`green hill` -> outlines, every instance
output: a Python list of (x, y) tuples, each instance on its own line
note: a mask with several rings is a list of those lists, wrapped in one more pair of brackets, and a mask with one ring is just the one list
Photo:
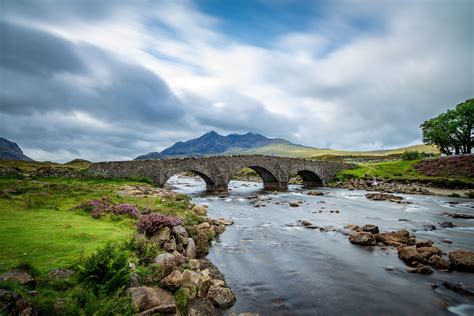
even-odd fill
[(327, 155), (340, 156), (380, 156), (399, 155), (406, 151), (416, 151), (437, 154), (439, 154), (439, 150), (436, 147), (427, 145), (417, 145), (381, 151), (352, 151), (344, 150), (322, 149), (311, 147), (289, 144), (271, 144), (269, 145), (249, 150), (235, 151), (230, 154), (250, 154), (269, 155), (289, 157), (300, 158), (310, 158)]

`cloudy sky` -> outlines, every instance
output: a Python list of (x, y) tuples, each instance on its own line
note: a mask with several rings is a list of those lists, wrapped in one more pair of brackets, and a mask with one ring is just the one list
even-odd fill
[(96, 161), (128, 159), (147, 152), (162, 150), (177, 141), (193, 138), (211, 130), (225, 134), (251, 131), (271, 137), (281, 137), (297, 143), (318, 147), (365, 150), (395, 147), (421, 143), (419, 124), (474, 95), (474, 9), (472, 0), (379, 1), (241, 0), (152, 1), (32, 0), (0, 0), (0, 136), (19, 143), (27, 155), (38, 160), (66, 161), (79, 157)]

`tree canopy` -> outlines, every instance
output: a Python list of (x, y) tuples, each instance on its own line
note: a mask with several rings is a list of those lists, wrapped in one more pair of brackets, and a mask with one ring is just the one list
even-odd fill
[(472, 150), (473, 139), (474, 113), (474, 99), (469, 99), (464, 102), (459, 104), (453, 109), (450, 110), (424, 122), (421, 126), (423, 133), (423, 139), (424, 143), (438, 146), (441, 152), (442, 153), (447, 155), (458, 154), (470, 154)]

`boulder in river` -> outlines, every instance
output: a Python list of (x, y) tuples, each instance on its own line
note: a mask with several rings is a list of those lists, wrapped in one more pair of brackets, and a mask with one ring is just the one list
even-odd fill
[(349, 241), (353, 244), (367, 246), (372, 246), (376, 244), (376, 240), (373, 234), (368, 232), (354, 232), (353, 234), (349, 235)]
[(233, 293), (230, 288), (217, 284), (212, 284), (209, 288), (207, 295), (207, 297), (214, 305), (222, 308), (229, 307), (233, 305), (236, 299), (234, 294)]
[(324, 193), (319, 191), (312, 190), (308, 192), (307, 195), (314, 196), (324, 196)]
[(446, 281), (441, 284), (446, 288), (449, 289), (461, 295), (470, 296), (474, 296), (474, 292), (467, 289), (461, 284), (454, 284)]
[(465, 250), (456, 250), (450, 253), (449, 254), (449, 258), (452, 264), (454, 269), (459, 271), (474, 272), (474, 252)]
[(436, 230), (436, 226), (432, 224), (424, 224), (423, 227), (425, 231), (432, 231)]
[(435, 254), (430, 257), (428, 261), (428, 264), (437, 269), (444, 270), (449, 270), (451, 269), (451, 265), (450, 261), (447, 260), (442, 258), (440, 255)]
[(433, 246), (432, 245), (432, 241), (428, 240), (427, 241), (421, 240), (420, 240), (416, 242), (416, 248), (427, 247)]
[(418, 252), (416, 248), (412, 247), (400, 247), (398, 250), (398, 255), (399, 259), (403, 260), (405, 263), (412, 266), (421, 263), (425, 262), (425, 258), (422, 256), (420, 252)]
[(362, 227), (362, 231), (367, 232), (374, 234), (380, 233), (379, 232), (379, 227), (373, 224), (367, 224)]
[(388, 201), (400, 203), (403, 199), (403, 197), (397, 196), (391, 194), (381, 193), (368, 193), (365, 195), (367, 199), (368, 199), (376, 201)]
[(418, 266), (420, 267), (411, 268), (407, 268), (407, 272), (412, 273), (424, 274), (425, 275), (431, 274), (434, 272), (429, 267), (425, 266)]
[(456, 226), (451, 222), (447, 221), (446, 221), (442, 222), (439, 223), (439, 224), (441, 228), (452, 228)]
[(445, 213), (445, 215), (447, 215), (453, 218), (466, 219), (474, 219), (474, 215), (461, 213)]
[(403, 229), (402, 230), (389, 232), (390, 233), (380, 233), (375, 235), (377, 242), (381, 242), (385, 244), (386, 245), (396, 246), (405, 245), (410, 245), (414, 244), (415, 240), (414, 236), (410, 236), (409, 232), (407, 230)]
[(354, 224), (349, 224), (345, 226), (344, 225), (344, 229), (346, 229), (352, 231), (360, 231), (360, 227), (358, 225)]

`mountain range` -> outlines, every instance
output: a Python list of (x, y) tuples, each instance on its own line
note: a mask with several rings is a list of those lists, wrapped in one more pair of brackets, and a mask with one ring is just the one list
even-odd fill
[(236, 134), (230, 134), (226, 136), (221, 135), (214, 131), (211, 131), (197, 138), (182, 142), (178, 142), (166, 149), (160, 152), (153, 152), (136, 157), (135, 160), (158, 159), (166, 157), (200, 156), (208, 155), (225, 154), (238, 153), (244, 151), (255, 149), (270, 145), (283, 145), (300, 146), (280, 138), (268, 138), (262, 135), (253, 133), (247, 133), (242, 135)]
[(17, 160), (32, 161), (32, 159), (23, 154), (23, 153), (19, 146), (15, 143), (4, 138), (0, 138), (0, 159), (11, 160)]
[(152, 152), (137, 157), (136, 160), (159, 159), (169, 157), (181, 157), (215, 155), (248, 155), (252, 154), (300, 158), (307, 158), (325, 155), (342, 156), (376, 156), (399, 155), (406, 151), (415, 151), (439, 154), (439, 150), (436, 147), (428, 145), (418, 145), (386, 150), (363, 151), (338, 150), (323, 148), (318, 148), (300, 145), (280, 138), (268, 138), (262, 135), (253, 133), (249, 133), (241, 135), (235, 134), (224, 136), (212, 131), (197, 138), (182, 142), (177, 142), (172, 146), (160, 152)]

